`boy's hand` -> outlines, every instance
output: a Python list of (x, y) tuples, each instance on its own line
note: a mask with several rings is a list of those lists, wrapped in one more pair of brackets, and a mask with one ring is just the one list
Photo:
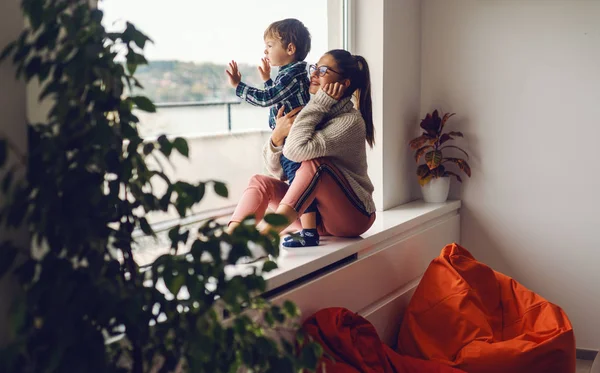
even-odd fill
[(324, 84), (326, 85), (322, 88), (325, 93), (326, 93), (331, 97), (336, 100), (340, 100), (346, 88), (346, 86), (338, 82), (334, 82), (336, 83), (332, 83)]
[(270, 65), (266, 58), (262, 58), (262, 63), (258, 67), (259, 72), (264, 82), (268, 81), (271, 77), (270, 78), (271, 69)]
[(237, 87), (241, 81), (242, 76), (238, 69), (237, 63), (236, 62), (232, 60), (229, 64), (229, 70), (226, 70), (227, 76), (228, 74), (228, 79), (230, 84), (233, 88), (237, 88)]

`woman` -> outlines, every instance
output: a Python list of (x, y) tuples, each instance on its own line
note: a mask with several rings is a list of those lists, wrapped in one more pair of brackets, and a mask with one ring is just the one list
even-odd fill
[[(343, 237), (356, 237), (369, 229), (375, 220), (375, 207), (372, 195), (374, 188), (368, 175), (365, 140), (372, 148), (374, 141), (374, 129), (373, 125), (369, 69), (366, 60), (360, 56), (354, 56), (344, 50), (332, 50), (324, 55), (317, 64), (310, 67), (310, 92), (313, 96), (307, 105), (298, 113), (298, 109), (284, 115), (280, 109), (275, 130), (263, 150), (264, 160), (268, 170), (275, 178), (262, 175), (253, 176), (233, 215), (227, 230), (231, 233), (248, 215), (255, 215), (257, 221), (262, 220), (269, 205), (279, 214), (285, 216), (289, 222), (295, 222), (312, 201), (316, 199), (320, 217), (319, 234)], [(280, 159), (282, 154), (290, 160), (303, 163), (296, 173), (295, 181), (289, 186), (281, 180), (282, 174)], [(271, 226), (264, 222), (260, 232), (276, 231), (280, 232), (288, 226)], [(354, 93), (359, 110), (355, 109), (351, 100)]]

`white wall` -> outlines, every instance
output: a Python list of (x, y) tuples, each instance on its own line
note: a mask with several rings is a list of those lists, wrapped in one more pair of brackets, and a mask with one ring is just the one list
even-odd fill
[[(14, 77), (14, 69), (10, 63), (1, 63), (0, 68), (0, 138), (8, 137), (15, 145), (24, 150), (26, 149), (25, 91), (25, 85), (16, 81)], [(0, 51), (7, 44), (17, 37), (23, 26), (18, 0), (5, 0), (0, 3)], [(0, 281), (0, 347), (6, 342), (7, 332), (7, 313), (14, 284), (6, 278)], [(0, 239), (8, 237), (8, 233), (0, 231)], [(2, 202), (2, 195), (0, 195), (0, 205)]]
[(355, 0), (353, 6), (354, 21), (353, 28), (352, 53), (364, 56), (369, 64), (371, 76), (371, 85), (373, 104), (373, 117), (375, 129), (375, 148), (367, 153), (368, 157), (369, 175), (375, 188), (373, 197), (378, 210), (382, 210), (383, 206), (383, 133), (382, 125), (383, 119), (383, 63), (384, 57), (383, 46), (384, 36), (383, 38), (384, 0)]
[(410, 181), (415, 179), (414, 172), (414, 162), (407, 144), (413, 136), (415, 123), (418, 123), (420, 101), (421, 67), (421, 0), (386, 0), (384, 6), (384, 85), (382, 101), (383, 105), (383, 126), (382, 130), (383, 156), (383, 206), (384, 210), (409, 202), (412, 198), (411, 194)]
[(575, 327), (578, 347), (600, 349), (600, 215), (600, 178), (597, 152), (600, 130), (600, 1), (570, 0), (543, 1), (535, 0), (423, 0), (422, 17), (422, 113), (438, 108), (458, 113), (450, 128), (465, 131), (466, 139), (463, 143), (472, 155), (473, 176), (462, 188), (462, 242), (477, 258), (514, 277), (525, 285), (565, 309)]
[(374, 199), (378, 210), (385, 210), (410, 201), (412, 196), (409, 180), (414, 172), (411, 156), (406, 146), (412, 134), (411, 128), (419, 116), (420, 80), (420, 22), (420, 0), (354, 0), (354, 29), (353, 53), (363, 55), (369, 64), (371, 75), (376, 146), (368, 154), (369, 173), (375, 187)]

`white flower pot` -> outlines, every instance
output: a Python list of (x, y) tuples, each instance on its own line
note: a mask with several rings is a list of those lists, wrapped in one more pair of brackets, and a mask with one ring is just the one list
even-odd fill
[(448, 197), (450, 184), (450, 177), (441, 177), (437, 178), (431, 179), (428, 183), (421, 187), (422, 192), (424, 201), (430, 203), (442, 203), (446, 201)]

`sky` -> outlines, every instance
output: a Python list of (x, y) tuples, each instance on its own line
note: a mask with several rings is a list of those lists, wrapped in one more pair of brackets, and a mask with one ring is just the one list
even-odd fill
[(241, 63), (258, 64), (263, 56), (264, 46), (263, 33), (270, 23), (286, 18), (297, 18), (306, 25), (312, 36), (312, 49), (306, 60), (310, 63), (316, 62), (327, 49), (327, 0), (159, 0), (102, 0), (99, 7), (105, 12), (104, 25), (110, 30), (122, 30), (125, 21), (129, 21), (153, 40), (155, 45), (146, 46), (145, 55), (150, 60), (165, 59), (192, 62), (203, 62), (226, 63), (233, 59)]

